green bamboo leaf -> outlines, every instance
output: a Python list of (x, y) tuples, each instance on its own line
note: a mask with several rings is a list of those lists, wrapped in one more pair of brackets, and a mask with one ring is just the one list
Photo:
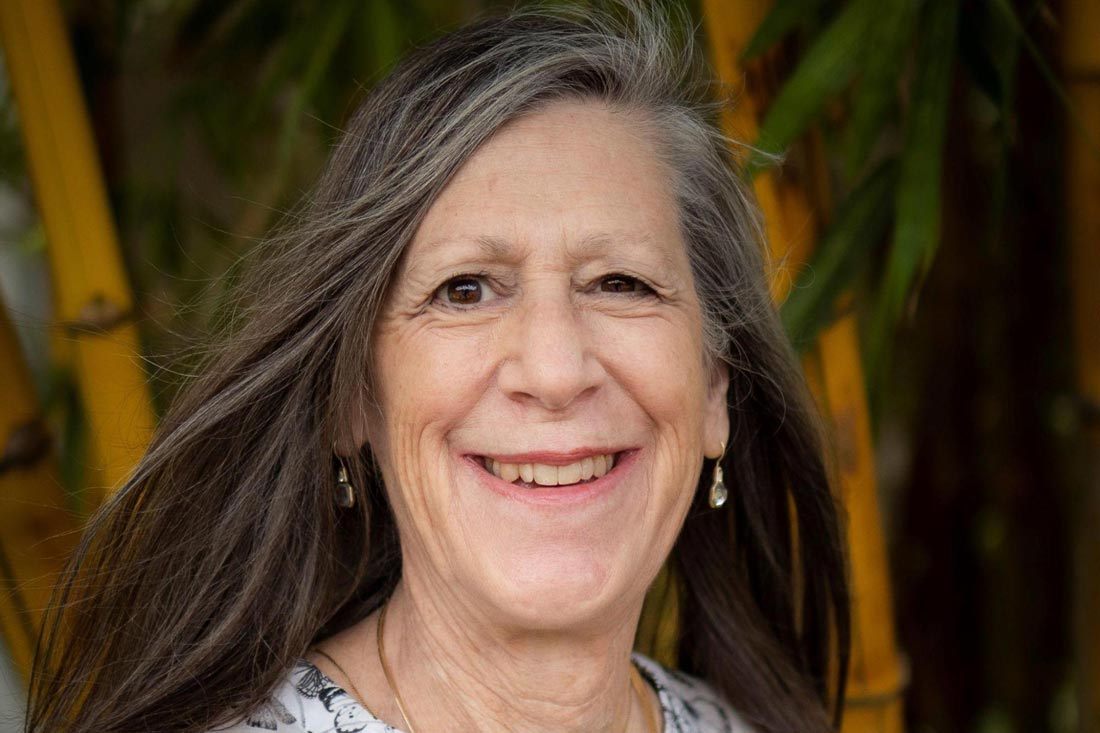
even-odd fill
[(308, 64), (314, 49), (318, 46), (319, 38), (324, 32), (324, 28), (313, 24), (302, 24), (290, 30), (274, 44), (264, 60), (261, 77), (249, 95), (248, 104), (245, 112), (246, 128), (252, 129), (261, 123), (263, 119), (270, 115), (272, 108), (279, 97)]
[(257, 52), (276, 43), (290, 24), (289, 16), (295, 12), (287, 3), (258, 2), (254, 0), (202, 1), (186, 12), (173, 37), (173, 55), (181, 60), (188, 59), (197, 66), (207, 69), (222, 69), (251, 61)]
[(1025, 49), (1032, 58), (1044, 79), (1061, 102), (1077, 132), (1091, 149), (1095, 156), (1100, 157), (1100, 149), (1080, 115), (1079, 111), (1070, 99), (1065, 87), (1061, 84), (1057, 75), (1045, 58), (1042, 52), (1026, 32), (1013, 7), (1007, 0), (994, 0), (993, 4), (1003, 18), (1018, 35)]
[(387, 69), (396, 61), (402, 50), (401, 37), (401, 26), (392, 4), (387, 0), (377, 0), (367, 5), (366, 11), (369, 37), (371, 38), (373, 67), (372, 72), (379, 73)]
[(174, 43), (177, 49), (208, 49), (222, 47), (235, 40), (233, 36), (253, 23), (257, 4), (255, 0), (200, 0), (191, 3), (189, 7), (181, 8), (182, 21), (175, 33)]
[(823, 0), (779, 0), (773, 6), (759, 26), (746, 46), (739, 59), (742, 63), (754, 59), (773, 46), (808, 17), (813, 17), (823, 4)]
[(941, 185), (944, 145), (953, 75), (960, 0), (938, 0), (927, 4), (922, 20), (917, 72), (912, 91), (912, 102), (907, 122), (905, 148), (902, 152), (896, 199), (896, 216), (891, 247), (866, 343), (867, 376), (873, 397), (884, 375), (894, 329), (910, 299), (916, 296), (914, 285), (928, 271), (941, 237)]
[(294, 151), (306, 108), (324, 79), (337, 47), (349, 27), (349, 20), (357, 3), (352, 0), (331, 4), (328, 16), (324, 18), (323, 25), (307, 67), (299, 82), (298, 87), (285, 114), (279, 137), (276, 156), (278, 180), (285, 180), (291, 156)]
[(870, 24), (877, 17), (877, 6), (875, 0), (852, 0), (820, 35), (807, 51), (799, 65), (780, 91), (764, 118), (754, 147), (762, 153), (753, 156), (748, 165), (750, 174), (755, 174), (768, 163), (772, 156), (782, 153), (801, 134), (820, 111), (824, 103), (847, 85), (855, 72)]
[[(1002, 79), (1002, 72), (994, 57), (985, 46), (987, 32), (984, 26), (988, 25), (987, 19), (974, 12), (965, 12), (959, 19), (959, 60), (962, 68), (966, 70), (976, 89), (982, 94), (999, 110), (1003, 109), (1006, 92), (1006, 86)], [(1015, 47), (1015, 38), (1008, 40)]]
[(897, 97), (897, 85), (905, 63), (908, 48), (919, 12), (919, 0), (883, 0), (880, 20), (871, 26), (867, 46), (867, 63), (854, 100), (852, 115), (846, 129), (844, 141), (844, 168), (848, 180), (853, 180), (859, 173), (891, 112)]
[(812, 344), (818, 332), (832, 320), (834, 304), (839, 296), (847, 289), (866, 263), (868, 253), (885, 235), (892, 215), (893, 199), (897, 178), (897, 164), (891, 161), (881, 166), (853, 191), (839, 208), (832, 224), (819, 243), (810, 262), (797, 279), (789, 295), (781, 307), (781, 318), (792, 341), (800, 350)]
[[(1014, 134), (1012, 121), (1015, 104), (1015, 81), (1019, 63), (1022, 41), (1020, 36), (1006, 19), (996, 14), (987, 14), (980, 30), (971, 37), (966, 36), (965, 13), (960, 22), (960, 46), (963, 50), (972, 45), (979, 45), (989, 65), (990, 73), (996, 78), (1000, 94), (995, 100), (1000, 118), (996, 126), (996, 134), (999, 142), (997, 154), (998, 161), (992, 166), (989, 184), (990, 214), (988, 218), (990, 225), (985, 233), (986, 246), (989, 252), (1000, 249), (1005, 223), (1010, 219), (1005, 215), (1008, 204), (1010, 160)], [(966, 43), (970, 38), (981, 39), (984, 43), (976, 44)]]

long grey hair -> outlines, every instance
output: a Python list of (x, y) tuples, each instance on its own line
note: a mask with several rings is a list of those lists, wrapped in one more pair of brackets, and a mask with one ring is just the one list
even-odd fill
[(255, 709), (311, 644), (365, 617), (386, 599), (401, 575), (399, 542), (388, 500), (366, 449), (351, 461), (352, 483), (361, 489), (355, 509), (340, 509), (333, 500), (333, 446), (350, 417), (370, 403), (370, 340), (387, 290), (416, 227), (454, 173), (501, 125), (562, 99), (592, 99), (632, 114), (669, 164), (704, 320), (707, 356), (729, 364), (731, 441), (722, 463), (733, 492), (727, 510), (708, 510), (704, 475), (670, 559), (681, 619), (678, 667), (708, 680), (760, 731), (826, 731), (842, 700), (849, 642), (849, 608), (841, 525), (822, 456), (812, 403), (768, 296), (759, 215), (728, 142), (716, 128), (712, 82), (691, 44), (691, 24), (678, 14), (621, 1), (611, 11), (527, 9), (477, 21), (410, 54), (366, 96), (337, 145), (323, 177), (286, 232), (269, 241), (243, 289), (240, 325), (222, 339), (200, 375), (182, 390), (133, 476), (93, 520), (48, 615), (32, 682), (27, 731), (86, 733), (205, 730)]

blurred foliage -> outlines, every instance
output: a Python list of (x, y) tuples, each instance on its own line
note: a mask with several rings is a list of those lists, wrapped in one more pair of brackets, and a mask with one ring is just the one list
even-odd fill
[[(124, 247), (142, 314), (158, 409), (163, 409), (207, 342), (206, 328), (230, 310), (228, 296), (248, 249), (300, 201), (356, 101), (407, 48), (480, 11), (480, 4), (423, 0), (334, 0), (325, 3), (192, 0), (101, 2), (89, 0), (70, 3), (74, 43)], [(0, 162), (7, 161), (8, 139), (5, 127), (0, 145)], [(17, 160), (0, 175), (19, 175)]]
[(865, 371), (873, 414), (877, 417), (893, 354), (892, 344), (899, 326), (913, 318), (924, 280), (932, 265), (941, 239), (945, 136), (951, 115), (980, 117), (985, 143), (994, 150), (987, 172), (995, 208), (1003, 207), (1007, 168), (1002, 164), (1015, 138), (1014, 78), (1021, 48), (1029, 55), (1079, 134), (1089, 138), (1089, 131), (1070, 104), (1049, 60), (1026, 31), (1037, 18), (1051, 25), (1052, 11), (1043, 0), (1023, 2), (1019, 10), (1008, 0), (980, 3), (951, 0), (851, 0), (842, 3), (819, 0), (778, 0), (750, 42), (742, 60), (750, 63), (769, 51), (796, 49), (796, 61), (762, 122), (749, 171), (755, 175), (811, 132), (823, 135), (832, 194), (837, 199), (836, 214), (782, 308), (783, 321), (796, 345), (804, 349), (838, 314), (832, 310), (840, 294), (853, 287), (861, 289), (856, 304), (862, 311)]
[[(483, 1), (332, 0), (326, 3), (195, 0), (133, 0), (111, 3), (86, 0), (72, 2), (76, 46), (86, 87), (92, 97), (97, 131), (141, 309), (158, 325), (146, 331), (153, 360), (173, 372), (188, 369), (190, 351), (175, 348), (192, 336), (201, 344), (203, 328), (224, 305), (242, 257), (305, 192), (355, 101), (406, 49), (485, 10)], [(806, 346), (833, 317), (838, 294), (862, 282), (866, 371), (874, 408), (888, 364), (897, 323), (911, 315), (940, 240), (944, 133), (962, 86), (986, 99), (990, 137), (1003, 146), (1010, 138), (1013, 111), (1009, 92), (1020, 43), (1034, 50), (1022, 20), (1007, 0), (981, 4), (956, 0), (779, 0), (755, 34), (743, 57), (748, 63), (777, 49), (795, 61), (762, 123), (750, 169), (758, 170), (813, 129), (824, 138), (837, 213), (783, 308), (783, 319), (796, 344)], [(0, 118), (0, 175), (10, 179), (21, 169), (11, 112)], [(161, 408), (177, 381), (167, 374), (156, 386)], [(1035, 1), (1024, 12), (1029, 18), (1044, 7)]]
[[(794, 342), (804, 348), (835, 315), (828, 312), (840, 293), (861, 282), (866, 290), (859, 302), (868, 312), (864, 327), (865, 368), (873, 409), (889, 366), (892, 340), (900, 321), (911, 316), (941, 239), (945, 135), (953, 107), (969, 95), (981, 96), (988, 116), (986, 133), (996, 147), (1010, 145), (1014, 113), (1010, 93), (1021, 44), (1050, 72), (1009, 0), (986, 3), (961, 3), (957, 0), (850, 0), (841, 4), (814, 0), (778, 0), (743, 54), (747, 62), (792, 38), (804, 50), (766, 114), (755, 146), (761, 153), (751, 163), (758, 171), (772, 155), (783, 154), (812, 127), (823, 134), (838, 211), (781, 312)], [(992, 189), (1004, 190), (1004, 166), (991, 167)], [(1025, 10), (1029, 17), (1045, 9), (1045, 3), (1034, 2)], [(1056, 77), (1046, 74), (1051, 86), (1060, 91)]]
[(16, 112), (12, 92), (5, 73), (3, 73), (2, 57), (0, 57), (0, 180), (10, 181), (21, 179), (25, 168)]

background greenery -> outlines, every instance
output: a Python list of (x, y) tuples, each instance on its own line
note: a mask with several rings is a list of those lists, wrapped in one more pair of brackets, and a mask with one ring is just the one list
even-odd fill
[[(859, 314), (899, 632), (912, 671), (905, 714), (911, 731), (1076, 731), (1071, 572), (1083, 415), (1073, 391), (1063, 197), (1065, 135), (1100, 136), (1066, 101), (1056, 68), (1059, 6), (1033, 0), (784, 0), (755, 33), (744, 60), (761, 66), (771, 97), (755, 144), (764, 152), (788, 152), (781, 177), (803, 182), (824, 225), (810, 266), (799, 268), (782, 314), (794, 341), (803, 346), (847, 308)], [(483, 2), (431, 0), (72, 0), (65, 8), (142, 325), (155, 401), (162, 409), (191, 367), (252, 245), (306, 192), (356, 100), (407, 49), (484, 10)], [(14, 107), (6, 83), (0, 88), (0, 282), (47, 407), (62, 436), (63, 475), (78, 507), (86, 480), (81, 414), (70, 374), (51, 363), (49, 286)]]

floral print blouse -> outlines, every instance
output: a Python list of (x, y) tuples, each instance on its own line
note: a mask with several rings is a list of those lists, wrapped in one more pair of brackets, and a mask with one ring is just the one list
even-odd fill
[[(348, 693), (309, 662), (302, 660), (295, 667), (267, 704), (241, 722), (210, 732), (217, 733), (403, 733), (397, 729), (379, 720)], [(722, 698), (703, 681), (682, 673), (670, 670), (643, 655), (635, 653), (633, 659), (643, 678), (657, 693), (663, 712), (663, 733), (752, 733), (750, 729)]]

